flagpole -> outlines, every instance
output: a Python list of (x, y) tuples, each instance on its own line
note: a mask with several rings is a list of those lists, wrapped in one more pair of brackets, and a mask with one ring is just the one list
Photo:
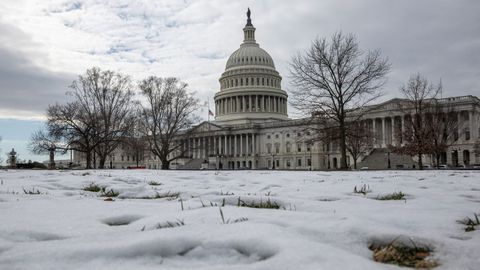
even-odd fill
[(210, 123), (210, 112), (209, 101), (209, 97), (207, 97), (207, 122)]

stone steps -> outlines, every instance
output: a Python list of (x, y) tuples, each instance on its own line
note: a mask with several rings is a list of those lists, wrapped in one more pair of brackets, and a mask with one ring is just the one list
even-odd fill
[(369, 169), (376, 170), (388, 169), (388, 161), (390, 158), (390, 169), (411, 169), (416, 164), (411, 157), (407, 155), (403, 155), (392, 153), (388, 149), (384, 148), (375, 148), (371, 153), (362, 160), (357, 166), (360, 169), (366, 167)]

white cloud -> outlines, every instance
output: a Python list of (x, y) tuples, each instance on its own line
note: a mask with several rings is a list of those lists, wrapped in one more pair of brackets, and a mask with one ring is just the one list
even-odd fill
[[(410, 73), (422, 72), (434, 81), (443, 79), (446, 95), (479, 94), (477, 79), (480, 74), (480, 56), (478, 52), (480, 32), (477, 23), (480, 4), (475, 0), (449, 1), (444, 0), (400, 1), (365, 0), (361, 1), (300, 1), (274, 0), (256, 1), (198, 0), (194, 1), (178, 0), (167, 1), (87, 0), (68, 1), (64, 0), (3, 0), (0, 4), (0, 21), (5, 27), (0, 28), (0, 49), (22, 56), (11, 60), (28, 64), (32, 72), (26, 74), (47, 74), (58, 88), (58, 79), (82, 73), (88, 68), (93, 66), (120, 71), (131, 75), (137, 80), (152, 74), (160, 76), (177, 76), (189, 83), (192, 90), (196, 90), (201, 99), (212, 98), (218, 87), (218, 79), (223, 71), (227, 58), (241, 43), (247, 5), (252, 9), (253, 22), (257, 29), (257, 40), (274, 58), (277, 68), (284, 78), (283, 88), (288, 88), (288, 62), (292, 54), (307, 47), (316, 36), (329, 36), (335, 31), (340, 30), (357, 34), (363, 48), (381, 48), (393, 64), (387, 87), (387, 97), (397, 96), (396, 90), (408, 77)], [(9, 107), (10, 115), (20, 114), (25, 115), (21, 97), (27, 97), (29, 91), (38, 91), (20, 86), (15, 89), (24, 89), (13, 102), (18, 102), (19, 112), (14, 112)], [(57, 89), (47, 99), (55, 99), (55, 94), (60, 95)], [(31, 111), (35, 118), (41, 109)], [(8, 90), (0, 87), (2, 96)]]

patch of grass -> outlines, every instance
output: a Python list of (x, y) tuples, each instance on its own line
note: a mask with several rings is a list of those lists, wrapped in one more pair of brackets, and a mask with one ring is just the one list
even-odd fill
[(102, 197), (117, 197), (119, 194), (119, 192), (112, 189), (108, 189), (105, 187), (101, 187), (100, 193), (99, 196)]
[(170, 191), (163, 193), (155, 192), (155, 195), (151, 196), (148, 196), (142, 197), (139, 199), (162, 199), (173, 200), (179, 198), (180, 193), (178, 192), (171, 192)]
[[(176, 221), (167, 221), (162, 223), (158, 223), (152, 228), (149, 230), (154, 230), (168, 228), (172, 228), (184, 226), (185, 224), (184, 220), (177, 219)], [(141, 230), (141, 231), (145, 231), (146, 230), (146, 226), (144, 226)]]
[(163, 184), (160, 182), (155, 181), (151, 181), (147, 183), (152, 186), (159, 186)]
[(400, 192), (395, 192), (393, 193), (380, 196), (379, 196), (375, 199), (380, 200), (401, 200), (405, 199), (406, 194), (402, 193), (404, 192), (398, 191)]
[(394, 243), (394, 241), (387, 245), (382, 246), (378, 246), (370, 245), (369, 249), (373, 251), (373, 257), (374, 261), (389, 264), (394, 264), (400, 266), (415, 268), (430, 269), (435, 267), (439, 265), (437, 261), (428, 257), (430, 256), (432, 251), (428, 248), (424, 247), (417, 247), (413, 242), (413, 248), (405, 245), (398, 245)]
[(354, 187), (354, 191), (352, 191), (356, 194), (361, 194), (366, 195), (368, 193), (372, 192), (372, 191), (368, 185), (364, 184), (364, 185), (358, 188), (357, 187), (357, 186)]
[(239, 218), (235, 219), (229, 219), (225, 220), (223, 212), (221, 207), (219, 207), (219, 209), (223, 225), (224, 224), (230, 224), (242, 222), (248, 221), (248, 218), (244, 217)]
[(100, 192), (104, 187), (101, 186), (93, 182), (91, 183), (87, 186), (86, 185), (83, 189), (84, 191), (95, 192)]
[(266, 201), (263, 201), (262, 199), (259, 201), (244, 202), (240, 197), (238, 199), (237, 206), (240, 207), (259, 208), (258, 209), (262, 208), (263, 209), (280, 209), (280, 205), (276, 202), (272, 200), (271, 201), (269, 197)]
[(23, 187), (23, 192), (28, 195), (37, 195), (46, 194), (41, 192), (37, 189), (33, 188), (31, 190), (27, 190), (24, 188)]
[[(201, 198), (199, 198), (202, 206), (203, 208), (208, 207), (215, 207), (219, 206), (218, 203), (215, 203), (211, 201), (209, 201), (209, 204), (205, 204)], [(222, 200), (221, 207), (224, 207), (226, 205), (226, 201), (224, 197)]]
[(467, 217), (462, 220), (458, 220), (457, 222), (461, 224), (466, 225), (465, 229), (465, 233), (466, 232), (474, 231), (476, 228), (476, 226), (480, 225), (480, 220), (477, 214), (475, 212), (474, 214), (474, 218)]
[(229, 192), (227, 191), (224, 193), (221, 189), (220, 195), (226, 196), (230, 196), (235, 195), (233, 192)]

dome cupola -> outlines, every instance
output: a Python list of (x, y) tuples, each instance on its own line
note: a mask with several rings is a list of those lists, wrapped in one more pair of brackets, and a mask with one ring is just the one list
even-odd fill
[(240, 48), (233, 52), (227, 61), (225, 70), (220, 79), (220, 91), (215, 94), (215, 121), (236, 124), (282, 120), (288, 119), (287, 114), (287, 99), (288, 95), (281, 88), (281, 77), (275, 68), (274, 62), (271, 56), (259, 46), (255, 39), (255, 28), (252, 23), (250, 9), (247, 10), (247, 23), (243, 29), (244, 35), (244, 39), (240, 46)]

